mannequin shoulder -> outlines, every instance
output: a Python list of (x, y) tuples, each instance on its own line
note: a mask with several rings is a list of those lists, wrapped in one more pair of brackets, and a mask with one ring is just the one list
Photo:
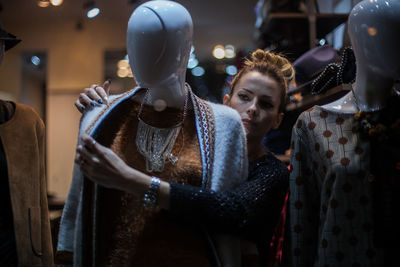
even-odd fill
[(321, 108), (327, 111), (338, 113), (347, 114), (354, 114), (358, 112), (358, 109), (355, 103), (353, 95), (351, 91), (349, 93), (337, 100), (327, 104), (321, 106)]
[(93, 108), (84, 113), (81, 119), (80, 126), (80, 133), (87, 130), (91, 128), (96, 124), (107, 117), (110, 112), (111, 112), (118, 106), (126, 100), (128, 100), (135, 96), (140, 90), (136, 89), (132, 89), (124, 93), (115, 95), (110, 95), (108, 99), (108, 105), (104, 104)]
[(216, 119), (223, 119), (227, 121), (227, 123), (232, 122), (240, 122), (241, 120), (240, 116), (237, 111), (230, 107), (222, 104), (207, 102), (211, 107), (213, 111), (214, 115)]
[(37, 120), (41, 120), (40, 117), (36, 111), (30, 106), (24, 104), (18, 103), (16, 103), (15, 106), (16, 111), (17, 111), (26, 118), (29, 118)]
[(24, 124), (26, 124), (29, 122), (36, 124), (40, 128), (44, 128), (44, 124), (43, 121), (37, 112), (30, 106), (24, 104), (16, 103), (16, 107), (14, 116), (18, 116), (20, 120), (24, 120)]

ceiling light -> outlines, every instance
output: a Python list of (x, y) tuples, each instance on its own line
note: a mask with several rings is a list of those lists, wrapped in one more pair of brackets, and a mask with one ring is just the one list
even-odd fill
[(39, 0), (37, 3), (38, 6), (41, 7), (48, 7), (50, 4), (51, 3), (47, 0)]
[(95, 1), (86, 1), (83, 6), (84, 10), (87, 10), (87, 17), (89, 18), (93, 18), (97, 16), (100, 12), (100, 9), (96, 7)]
[(117, 65), (119, 69), (123, 69), (121, 68), (128, 69), (129, 67), (129, 62), (127, 60), (123, 59), (121, 60), (119, 60)]
[(94, 8), (90, 9), (87, 13), (87, 17), (89, 18), (93, 18), (97, 16), (100, 12), (99, 8)]
[(50, 0), (50, 3), (54, 6), (60, 6), (63, 2), (63, 0)]
[(38, 66), (39, 65), (41, 61), (39, 57), (35, 56), (32, 56), (31, 59), (31, 63), (35, 65), (36, 66)]
[(233, 65), (230, 65), (226, 67), (226, 70), (225, 70), (228, 75), (233, 76), (236, 74), (237, 74), (237, 67)]
[(191, 72), (193, 76), (199, 77), (204, 75), (205, 73), (204, 67), (203, 69), (201, 66), (198, 66), (194, 68), (194, 70), (193, 68)]
[(226, 45), (225, 48), (225, 57), (228, 58), (234, 58), (236, 56), (235, 49), (233, 45)]
[(129, 70), (127, 69), (118, 69), (117, 73), (118, 77), (123, 78), (127, 77), (129, 74)]
[(222, 45), (219, 45), (215, 46), (212, 53), (215, 58), (220, 59), (224, 58), (225, 56), (225, 50), (223, 46)]
[(195, 58), (190, 58), (188, 62), (187, 68), (191, 69), (195, 68), (198, 64), (199, 63), (197, 59)]

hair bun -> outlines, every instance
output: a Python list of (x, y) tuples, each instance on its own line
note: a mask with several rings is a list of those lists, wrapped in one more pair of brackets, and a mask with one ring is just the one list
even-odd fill
[(258, 49), (252, 53), (249, 60), (248, 58), (244, 63), (244, 64), (249, 67), (255, 67), (256, 65), (263, 64), (271, 64), (275, 66), (282, 72), (285, 79), (288, 84), (293, 79), (295, 75), (295, 71), (291, 63), (284, 57), (280, 55), (270, 51), (266, 51), (259, 49)]

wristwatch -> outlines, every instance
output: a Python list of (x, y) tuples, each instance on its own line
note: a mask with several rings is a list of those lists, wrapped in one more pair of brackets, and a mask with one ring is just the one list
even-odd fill
[(160, 178), (152, 176), (154, 177), (151, 178), (151, 182), (147, 191), (144, 195), (142, 199), (142, 202), (145, 208), (147, 208), (152, 209), (156, 207), (158, 203), (158, 200), (159, 190), (161, 182)]

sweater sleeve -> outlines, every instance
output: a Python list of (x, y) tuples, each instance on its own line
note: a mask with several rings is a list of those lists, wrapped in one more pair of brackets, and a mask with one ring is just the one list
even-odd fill
[(273, 231), (279, 216), (287, 190), (289, 175), (287, 169), (277, 160), (272, 163), (258, 164), (248, 181), (231, 190), (218, 192), (211, 190), (185, 185), (174, 183), (170, 183), (171, 187), (170, 212), (175, 216), (182, 217), (186, 220), (192, 221), (203, 224), (211, 231), (238, 235), (251, 241), (270, 240)]
[(311, 148), (312, 144), (307, 134), (307, 130), (306, 126), (308, 123), (307, 117), (308, 113), (303, 113), (299, 118), (296, 124), (293, 128), (292, 135), (291, 170), (289, 183), (290, 191), (288, 214), (289, 221), (287, 230), (289, 242), (288, 243), (290, 247), (284, 256), (286, 261), (290, 261), (290, 266), (312, 266), (315, 258), (319, 221), (319, 216), (318, 212), (320, 200), (318, 199), (318, 195), (317, 183), (313, 181), (314, 177), (313, 175), (312, 156)]

